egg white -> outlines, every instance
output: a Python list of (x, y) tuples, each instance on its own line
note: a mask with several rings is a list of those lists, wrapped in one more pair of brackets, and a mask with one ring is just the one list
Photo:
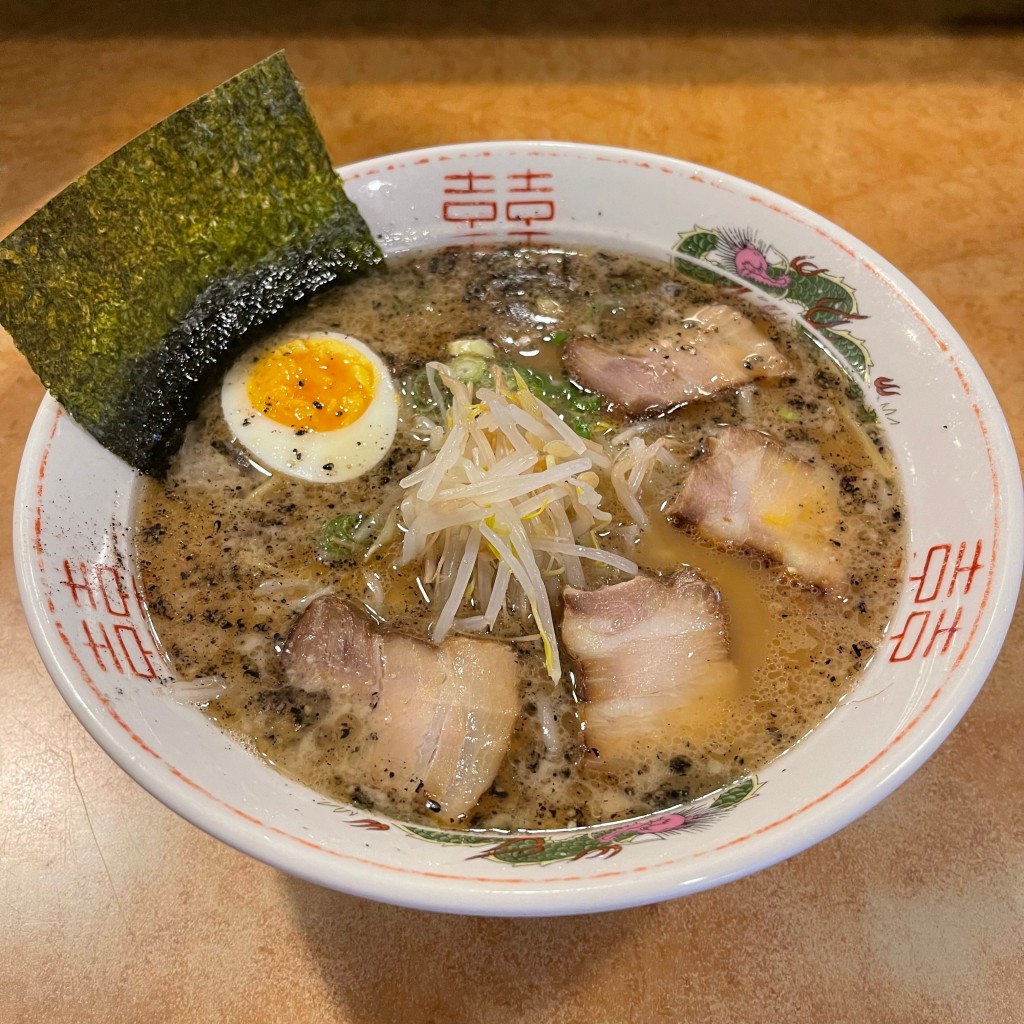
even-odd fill
[(297, 337), (312, 339), (329, 339), (356, 350), (375, 370), (375, 387), (370, 403), (358, 419), (335, 430), (296, 429), (277, 422), (252, 405), (248, 392), (249, 376), (263, 355), (283, 345), (280, 338), (270, 340), (245, 352), (226, 373), (221, 389), (221, 401), (223, 414), (236, 439), (250, 452), (256, 462), (268, 470), (311, 482), (326, 483), (350, 480), (366, 473), (381, 461), (391, 448), (398, 423), (399, 398), (389, 371), (378, 355), (358, 339), (340, 333), (304, 332)]

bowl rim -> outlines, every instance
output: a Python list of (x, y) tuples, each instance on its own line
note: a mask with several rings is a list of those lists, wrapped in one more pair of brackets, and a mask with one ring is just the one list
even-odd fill
[[(226, 809), (214, 816), (174, 777), (126, 746), (72, 680), (65, 653), (47, 630), (47, 611), (33, 579), (31, 554), (35, 545), (36, 471), (55, 435), (63, 414), (51, 395), (44, 396), (26, 442), (17, 481), (14, 512), (15, 569), (20, 594), (34, 642), (61, 695), (91, 735), (115, 762), (154, 796), (186, 820), (238, 850), (293, 875), (352, 894), (418, 909), (499, 916), (531, 916), (601, 911), (645, 904), (709, 888), (771, 865), (814, 845), (866, 812), (905, 781), (933, 753), (965, 713), (991, 671), (1012, 618), (1015, 600), (998, 601), (992, 608), (978, 647), (985, 657), (974, 657), (958, 681), (955, 701), (895, 757), (883, 775), (853, 784), (803, 815), (803, 827), (759, 836), (755, 855), (723, 858), (724, 869), (681, 880), (671, 878), (671, 867), (637, 874), (610, 872), (608, 879), (585, 879), (579, 887), (552, 887), (545, 879), (531, 884), (468, 886), (458, 879), (425, 885), (422, 880), (380, 872), (381, 865), (348, 865), (343, 877), (328, 869), (331, 862), (308, 851), (268, 842), (273, 837), (253, 828)], [(753, 195), (840, 239), (902, 294), (944, 338), (953, 341), (957, 360), (970, 378), (973, 393), (986, 410), (989, 444), (1004, 475), (1004, 550), (995, 591), (1006, 595), (1019, 590), (1024, 557), (1024, 508), (1019, 466), (1010, 432), (995, 395), (976, 359), (950, 323), (905, 275), (860, 240), (796, 202), (742, 179), (684, 160), (624, 148), (577, 143), (509, 140), (445, 145), (399, 152), (345, 165), (338, 170), (345, 181), (400, 161), (418, 162), (491, 151), (541, 150), (554, 154), (669, 166), (675, 173), (699, 174), (743, 195)], [(877, 757), (860, 771), (873, 768)]]

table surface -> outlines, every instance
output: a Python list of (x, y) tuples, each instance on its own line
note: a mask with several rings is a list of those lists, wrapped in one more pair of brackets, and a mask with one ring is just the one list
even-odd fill
[[(0, 560), (0, 1019), (13, 1022), (236, 1021), (420, 1022), (749, 1021), (1024, 1021), (1024, 818), (1019, 745), (1024, 705), (1024, 616), (1018, 611), (1005, 648), (983, 692), (947, 742), (900, 790), (853, 825), (798, 857), (728, 886), (665, 904), (586, 918), (510, 921), (455, 918), (389, 907), (318, 889), (248, 859), (187, 825), (128, 779), (84, 732), (48, 680), (21, 614), (11, 561), (10, 513), (20, 452), (43, 388), (0, 330)], [(974, 351), (1006, 411), (1020, 453), (1024, 438), (1024, 363), (1019, 345), (1024, 286), (1024, 33), (1011, 5), (920, 1), (893, 22), (871, 1), (837, 9), (789, 2), (686, 5), (590, 0), (564, 5), (524, 0), (497, 22), (484, 5), (455, 2), (212, 4), (71, 3), (13, 4), (0, 0), (0, 238), (71, 180), (125, 141), (232, 74), (282, 46), (303, 81), (336, 163), (442, 142), (534, 137), (617, 144), (693, 160), (745, 178), (798, 200), (861, 238), (908, 274), (945, 313)]]

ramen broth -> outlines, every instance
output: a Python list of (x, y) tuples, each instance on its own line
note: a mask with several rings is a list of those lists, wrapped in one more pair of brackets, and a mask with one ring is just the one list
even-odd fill
[[(404, 396), (394, 446), (378, 468), (348, 483), (314, 484), (259, 470), (230, 434), (216, 393), (207, 398), (165, 482), (147, 481), (137, 511), (137, 558), (154, 627), (176, 679), (200, 682), (190, 692), (205, 713), (282, 771), (332, 799), (421, 823), (511, 829), (567, 827), (639, 815), (698, 797), (762, 767), (805, 735), (835, 707), (878, 648), (895, 599), (904, 541), (899, 494), (882, 439), (849, 377), (797, 331), (658, 262), (595, 250), (454, 249), (393, 260), (389, 270), (317, 296), (276, 332), (337, 331), (361, 339), (382, 356)], [(793, 375), (703, 400), (638, 425), (604, 406), (580, 427), (597, 439), (633, 426), (647, 437), (670, 436), (680, 466), (657, 466), (645, 486), (643, 501), (651, 525), (639, 532), (607, 488), (605, 505), (615, 522), (602, 541), (656, 575), (692, 565), (719, 590), (742, 683), (737, 695), (695, 703), (685, 730), (665, 749), (641, 753), (629, 769), (610, 771), (587, 754), (580, 703), (585, 694), (577, 666), (563, 649), (561, 680), (550, 680), (536, 630), (513, 615), (499, 618), (493, 635), (514, 645), (520, 672), (520, 708), (507, 756), (493, 783), (466, 819), (451, 822), (420, 797), (397, 803), (350, 769), (346, 708), (324, 691), (303, 691), (287, 684), (279, 656), (294, 621), (311, 598), (328, 593), (345, 595), (387, 628), (425, 638), (431, 615), (418, 565), (398, 565), (401, 536), (354, 560), (324, 558), (320, 531), (335, 515), (397, 506), (400, 480), (416, 467), (425, 447), (415, 412), (423, 407), (423, 365), (448, 358), (448, 343), (466, 337), (487, 339), (502, 360), (562, 380), (562, 343), (569, 332), (587, 333), (607, 344), (623, 343), (678, 321), (681, 308), (722, 300), (744, 310), (776, 343), (793, 366)], [(721, 424), (740, 424), (769, 433), (800, 458), (826, 461), (840, 481), (845, 543), (856, 552), (843, 595), (829, 594), (793, 579), (762, 555), (720, 548), (669, 522), (663, 513), (694, 459)], [(589, 587), (621, 578), (592, 565)]]

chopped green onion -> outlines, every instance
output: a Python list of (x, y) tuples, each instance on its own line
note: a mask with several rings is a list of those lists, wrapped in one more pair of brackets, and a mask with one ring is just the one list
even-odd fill
[(474, 355), (489, 360), (493, 360), (496, 354), (494, 346), (483, 338), (479, 337), (463, 337), (452, 341), (448, 345), (448, 356)]
[(488, 360), (476, 354), (464, 354), (456, 356), (450, 360), (448, 364), (453, 376), (465, 383), (480, 384), (490, 380)]
[(566, 421), (572, 430), (578, 435), (588, 440), (592, 438), (592, 433), (590, 424), (587, 420), (580, 417), (566, 418)]
[(365, 523), (368, 517), (362, 512), (340, 514), (327, 521), (321, 529), (318, 545), (321, 560), (330, 561), (354, 560), (366, 546), (366, 539), (361, 538), (358, 533), (359, 527)]

